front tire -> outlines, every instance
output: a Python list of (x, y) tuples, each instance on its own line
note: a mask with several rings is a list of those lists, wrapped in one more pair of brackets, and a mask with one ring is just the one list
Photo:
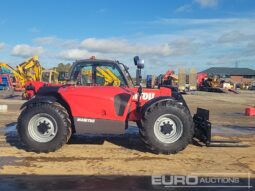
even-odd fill
[(43, 152), (45, 153), (52, 152), (58, 149), (68, 141), (71, 135), (71, 123), (66, 109), (57, 103), (50, 104), (44, 103), (36, 103), (38, 104), (31, 105), (24, 109), (18, 119), (17, 130), (21, 140), (25, 145), (27, 150), (39, 153)]
[(154, 106), (148, 109), (145, 113), (142, 120), (142, 127), (140, 127), (140, 134), (147, 147), (155, 153), (172, 154), (176, 153), (184, 149), (191, 142), (194, 132), (193, 121), (189, 111), (186, 107), (179, 103), (174, 100), (167, 101), (163, 101), (158, 103)]

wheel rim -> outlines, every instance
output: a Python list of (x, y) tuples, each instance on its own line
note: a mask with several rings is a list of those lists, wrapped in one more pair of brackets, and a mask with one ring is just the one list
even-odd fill
[(56, 136), (58, 128), (55, 119), (49, 115), (45, 113), (39, 113), (41, 114), (37, 114), (30, 119), (28, 126), (28, 132), (31, 138), (36, 141), (41, 143), (45, 143), (50, 141)]
[(173, 143), (177, 141), (182, 135), (183, 131), (183, 125), (181, 121), (177, 116), (170, 114), (167, 114), (160, 116), (156, 121), (154, 125), (154, 133), (156, 137), (160, 142), (167, 143)]

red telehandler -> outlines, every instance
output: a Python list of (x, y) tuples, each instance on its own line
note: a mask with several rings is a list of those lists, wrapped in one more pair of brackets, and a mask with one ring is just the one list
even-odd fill
[[(22, 111), (18, 119), (17, 130), (22, 142), (24, 143), (28, 151), (33, 151), (38, 153), (43, 152), (47, 153), (55, 151), (67, 143), (72, 133), (123, 134), (128, 127), (128, 122), (132, 121), (136, 122), (140, 132), (141, 137), (145, 144), (152, 152), (168, 154), (176, 153), (182, 150), (191, 142), (194, 137), (208, 145), (211, 143), (211, 125), (209, 121), (209, 111), (202, 109), (198, 109), (198, 113), (192, 118), (191, 114), (181, 94), (171, 90), (171, 88), (162, 87), (158, 89), (146, 89), (141, 87), (141, 70), (144, 66), (143, 61), (136, 55), (134, 62), (137, 68), (136, 86), (132, 86), (132, 80), (128, 72), (128, 67), (117, 61), (90, 59), (76, 61), (71, 69), (70, 80), (77, 83), (74, 85), (50, 86), (40, 88), (38, 92), (34, 98), (28, 101), (21, 107)], [(97, 75), (98, 67), (102, 67), (110, 69), (120, 81), (120, 86), (105, 86), (104, 78)]]

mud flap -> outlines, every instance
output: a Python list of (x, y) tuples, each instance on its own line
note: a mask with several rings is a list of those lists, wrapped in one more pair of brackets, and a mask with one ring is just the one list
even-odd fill
[(211, 124), (209, 120), (209, 110), (204, 109), (200, 108), (197, 108), (197, 112), (194, 116), (193, 118), (194, 126), (195, 133), (194, 138), (198, 139), (199, 141), (203, 143), (208, 147), (247, 147), (250, 145), (244, 145), (236, 144), (241, 142), (238, 140), (212, 140), (211, 137)]

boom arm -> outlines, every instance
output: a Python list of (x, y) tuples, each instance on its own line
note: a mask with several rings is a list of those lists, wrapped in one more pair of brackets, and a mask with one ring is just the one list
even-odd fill
[(22, 86), (25, 85), (26, 80), (25, 79), (22, 75), (21, 75), (14, 69), (9, 65), (5, 63), (0, 63), (0, 67), (2, 67), (10, 70), (13, 74), (16, 80), (19, 81)]
[(99, 74), (99, 76), (103, 77), (106, 81), (106, 82), (111, 83), (115, 86), (120, 86), (120, 80), (112, 71), (105, 67), (97, 67), (97, 70)]
[(27, 81), (40, 81), (41, 79), (42, 68), (39, 62), (38, 57), (39, 56), (35, 56), (22, 63), (16, 67), (16, 70), (12, 67), (9, 65), (5, 63), (0, 63), (0, 67), (2, 67), (10, 70), (13, 74), (16, 80), (19, 81), (20, 85), (23, 87), (24, 87)]
[(41, 74), (42, 68), (39, 62), (39, 60), (38, 56), (34, 56), (26, 61), (27, 62), (22, 63), (16, 67), (18, 72), (27, 80), (38, 81), (42, 80), (41, 79)]

